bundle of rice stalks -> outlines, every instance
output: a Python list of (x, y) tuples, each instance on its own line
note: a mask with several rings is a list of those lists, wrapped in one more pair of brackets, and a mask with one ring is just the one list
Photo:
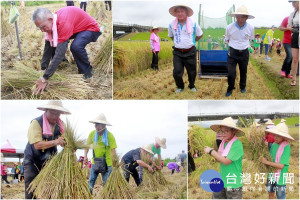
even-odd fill
[(88, 188), (87, 182), (85, 177), (77, 162), (76, 154), (75, 153), (76, 149), (86, 148), (84, 140), (79, 139), (76, 135), (69, 122), (67, 121), (65, 132), (62, 136), (65, 138), (66, 144), (63, 150), (59, 153), (55, 155), (48, 161), (44, 167), (32, 182), (29, 186), (28, 190), (34, 194), (34, 196), (40, 199), (91, 199), (92, 197)]
[(6, 18), (4, 18), (4, 13), (2, 8), (1, 11), (1, 32), (2, 36), (1, 34), (2, 37), (8, 36), (12, 37), (10, 36), (12, 35), (14, 31), (12, 27), (8, 22), (8, 19)]
[[(142, 192), (153, 192), (158, 191), (158, 190), (160, 187), (160, 185), (155, 178), (154, 173), (149, 172), (148, 169), (143, 168), (143, 181), (141, 185), (140, 186)], [(148, 164), (150, 164), (150, 158), (148, 156), (144, 155), (142, 155), (142, 161)]]
[(86, 166), (83, 170), (83, 174), (85, 175), (86, 179), (89, 179), (90, 174), (90, 170), (88, 166)]
[(119, 156), (117, 155), (112, 155), (112, 171), (106, 183), (101, 196), (101, 199), (131, 199), (135, 198), (135, 196), (134, 192), (122, 174), (121, 169), (122, 162), (119, 161)]
[(98, 72), (107, 75), (111, 73), (112, 71), (112, 36), (110, 33), (110, 35), (106, 40), (103, 46), (96, 54), (95, 58), (93, 62), (93, 66), (95, 66), (97, 71)]
[[(164, 186), (168, 184), (168, 182), (163, 174), (161, 170), (157, 170), (154, 172), (154, 176), (155, 182), (157, 182), (162, 185)], [(161, 165), (160, 160), (159, 161), (156, 157), (154, 160), (156, 166), (160, 166)]]
[(46, 88), (43, 94), (39, 95), (34, 95), (33, 92), (35, 88), (36, 80), (42, 76), (42, 73), (32, 68), (25, 65), (20, 62), (15, 64), (14, 69), (6, 70), (2, 70), (1, 74), (2, 80), (1, 78), (2, 88), (1, 87), (2, 94), (2, 98), (6, 98), (15, 99), (15, 98), (22, 99), (88, 99), (88, 93), (92, 92), (93, 88), (91, 87), (83, 80), (82, 75), (76, 74), (64, 74), (60, 72), (55, 72), (53, 76), (49, 79), (49, 84)]
[(216, 144), (215, 139), (216, 141), (216, 135), (213, 131), (209, 130), (207, 130), (204, 128), (197, 125), (193, 125), (189, 131), (188, 130), (188, 135), (190, 150), (189, 150), (193, 156), (196, 152), (197, 153), (203, 152), (205, 146), (212, 147), (215, 149), (216, 149)]
[(245, 135), (245, 136), (239, 138), (243, 144), (244, 152), (245, 152), (244, 159), (245, 157), (248, 161), (252, 161), (258, 170), (257, 173), (261, 172), (262, 173), (266, 173), (270, 171), (274, 171), (276, 169), (268, 165), (263, 164), (261, 161), (264, 156), (267, 160), (272, 161), (272, 159), (268, 149), (268, 146), (265, 144), (263, 139), (264, 133), (261, 129), (257, 129), (254, 125), (249, 130)]

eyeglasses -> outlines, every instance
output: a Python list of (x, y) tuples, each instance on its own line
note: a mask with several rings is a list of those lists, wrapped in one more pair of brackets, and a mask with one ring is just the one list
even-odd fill
[(223, 135), (228, 133), (233, 129), (229, 129), (225, 130), (219, 130), (219, 132), (217, 133), (223, 134)]

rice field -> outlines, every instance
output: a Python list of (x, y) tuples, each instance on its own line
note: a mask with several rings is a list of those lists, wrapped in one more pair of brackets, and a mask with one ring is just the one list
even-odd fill
[[(199, 179), (202, 172), (208, 169), (213, 169), (219, 171), (219, 163), (215, 162), (213, 158), (207, 154), (203, 156), (203, 149), (199, 149), (199, 153), (200, 157), (194, 159), (196, 167), (196, 171), (195, 171), (188, 176), (188, 199), (211, 199), (212, 193), (204, 191), (199, 184)], [(243, 159), (243, 173), (251, 173), (251, 184), (244, 184), (243, 186), (246, 191), (243, 192), (243, 199), (268, 199), (268, 194), (265, 190), (265, 184), (255, 184), (255, 174), (260, 172), (254, 169), (258, 169), (250, 166), (256, 163), (249, 160), (249, 155), (253, 152), (243, 143), (245, 153)], [(294, 173), (294, 184), (287, 184), (286, 199), (298, 199), (299, 195), (299, 127), (293, 127), (289, 129), (289, 133), (294, 137), (296, 141), (291, 143), (291, 153), (290, 164), (288, 172), (290, 173)], [(201, 129), (206, 133), (206, 138), (210, 138), (214, 140), (215, 133), (209, 129)], [(199, 132), (199, 128), (194, 125), (192, 129), (196, 128)], [(249, 132), (249, 128), (244, 130), (245, 132)], [(240, 137), (242, 142), (243, 142), (242, 137), (246, 137), (244, 136)]]
[[(1, 21), (2, 32), (1, 39), (1, 81), (2, 85), (1, 89), (2, 99), (112, 99), (112, 27), (112, 19), (111, 12), (105, 10), (104, 2), (90, 2), (87, 7), (87, 12), (97, 21), (100, 26), (102, 25), (106, 26), (104, 33), (99, 37), (97, 41), (88, 44), (86, 48), (90, 62), (93, 67), (93, 78), (82, 83), (87, 86), (82, 88), (80, 82), (84, 82), (83, 78), (77, 79), (70, 78), (77, 75), (78, 69), (69, 48), (66, 54), (67, 62), (62, 62), (55, 72), (62, 77), (72, 77), (62, 79), (60, 87), (51, 86), (51, 77), (49, 81), (50, 83), (43, 95), (32, 95), (32, 91), (35, 85), (36, 77), (30, 73), (12, 77), (10, 73), (16, 73), (17, 67), (21, 65), (34, 70), (36, 75), (41, 76), (40, 67), (44, 46), (44, 33), (37, 29), (31, 18), (33, 11), (39, 6), (26, 6), (24, 10), (17, 6), (17, 8), (21, 14), (18, 21), (18, 26), (23, 59), (19, 59), (19, 54), (14, 24), (9, 24), (8, 19), (10, 6), (6, 7), (1, 7), (2, 20)], [(46, 4), (42, 6), (54, 12), (67, 5), (63, 2), (52, 4)], [(64, 95), (65, 90), (74, 90), (73, 94), (69, 95)], [(51, 95), (54, 90), (60, 96)], [(75, 6), (79, 7), (79, 3), (75, 1)], [(76, 96), (77, 93), (83, 93), (82, 96)], [(66, 81), (71, 84), (65, 86)], [(15, 85), (20, 84), (21, 88)], [(76, 88), (81, 91), (73, 89)]]

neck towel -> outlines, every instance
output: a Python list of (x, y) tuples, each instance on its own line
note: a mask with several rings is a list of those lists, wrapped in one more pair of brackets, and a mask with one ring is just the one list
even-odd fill
[(57, 25), (56, 23), (57, 21), (57, 14), (53, 14), (54, 18), (53, 16), (53, 20), (52, 33), (50, 33), (46, 32), (45, 35), (45, 40), (49, 41), (51, 46), (53, 47), (57, 47), (58, 41)]
[[(283, 152), (285, 147), (286, 146), (290, 144), (286, 141), (283, 141), (280, 145), (276, 153), (275, 162), (275, 163), (279, 163)], [(275, 176), (275, 181), (278, 183), (280, 177), (281, 169), (277, 169), (275, 173), (279, 175), (277, 176)]]
[[(104, 146), (108, 146), (109, 145), (108, 140), (108, 133), (107, 128), (105, 128), (103, 133), (101, 142), (102, 142), (106, 145)], [(96, 146), (97, 145), (98, 139), (99, 135), (98, 137), (98, 132), (96, 130), (94, 137), (94, 141)]]
[[(49, 122), (46, 116), (46, 113), (44, 113), (43, 116), (43, 135), (45, 135), (52, 136), (53, 134), (53, 133), (50, 126)], [(56, 123), (58, 124), (60, 131), (60, 133), (64, 133), (64, 125), (61, 119), (59, 117)]]
[[(188, 34), (191, 34), (192, 30), (191, 21), (187, 16), (186, 21), (186, 26)], [(178, 25), (178, 18), (176, 18), (173, 24), (172, 28), (175, 30), (177, 29)]]
[(227, 156), (229, 152), (234, 141), (235, 141), (239, 138), (235, 135), (228, 143), (226, 147), (225, 148), (224, 150), (225, 140), (222, 140), (222, 141), (219, 147), (218, 152), (219, 154), (223, 156)]

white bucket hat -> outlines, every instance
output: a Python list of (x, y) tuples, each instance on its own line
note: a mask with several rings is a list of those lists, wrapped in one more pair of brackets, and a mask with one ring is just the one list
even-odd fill
[(216, 132), (219, 132), (221, 128), (221, 126), (223, 126), (235, 129), (237, 132), (235, 133), (237, 137), (242, 136), (246, 134), (242, 131), (242, 130), (237, 127), (234, 121), (231, 117), (226, 117), (228, 118), (223, 119), (221, 123), (219, 124), (215, 124), (210, 126), (211, 129)]
[(271, 129), (266, 130), (264, 131), (272, 134), (281, 136), (289, 140), (291, 140), (295, 141), (295, 139), (291, 136), (289, 135), (288, 130), (288, 126), (284, 123), (279, 123), (279, 124), (275, 126), (275, 127)]
[(44, 111), (49, 110), (49, 109), (52, 110), (56, 110), (62, 112), (62, 114), (71, 114), (71, 113), (68, 109), (64, 108), (61, 100), (49, 100), (47, 104), (42, 106), (37, 107), (37, 109)]
[(243, 5), (241, 6), (236, 10), (237, 11), (232, 13), (228, 16), (235, 17), (237, 16), (235, 15), (247, 15), (248, 17), (248, 19), (252, 19), (256, 18), (254, 16), (249, 14), (247, 8)]
[(95, 118), (94, 119), (89, 121), (91, 123), (97, 123), (104, 124), (110, 126), (112, 125), (106, 120), (106, 119), (105, 115), (102, 113)]
[(159, 143), (159, 147), (160, 146), (165, 149), (166, 149), (166, 138), (163, 138), (161, 139), (157, 137), (155, 137), (155, 141), (158, 145)]
[(177, 17), (176, 14), (176, 8), (181, 7), (188, 9), (187, 10), (187, 16), (190, 17), (192, 16), (194, 12), (193, 11), (190, 7), (183, 5), (178, 5), (174, 6), (169, 9), (169, 12), (172, 16)]
[(269, 119), (265, 124), (268, 125), (274, 125), (274, 122), (273, 124), (272, 120)]
[(150, 32), (153, 32), (153, 30), (158, 29), (159, 33), (161, 30), (161, 28), (154, 26), (150, 29)]
[(152, 149), (151, 145), (145, 145), (147, 146), (143, 146), (139, 147), (151, 154), (154, 155), (153, 151), (152, 153)]

